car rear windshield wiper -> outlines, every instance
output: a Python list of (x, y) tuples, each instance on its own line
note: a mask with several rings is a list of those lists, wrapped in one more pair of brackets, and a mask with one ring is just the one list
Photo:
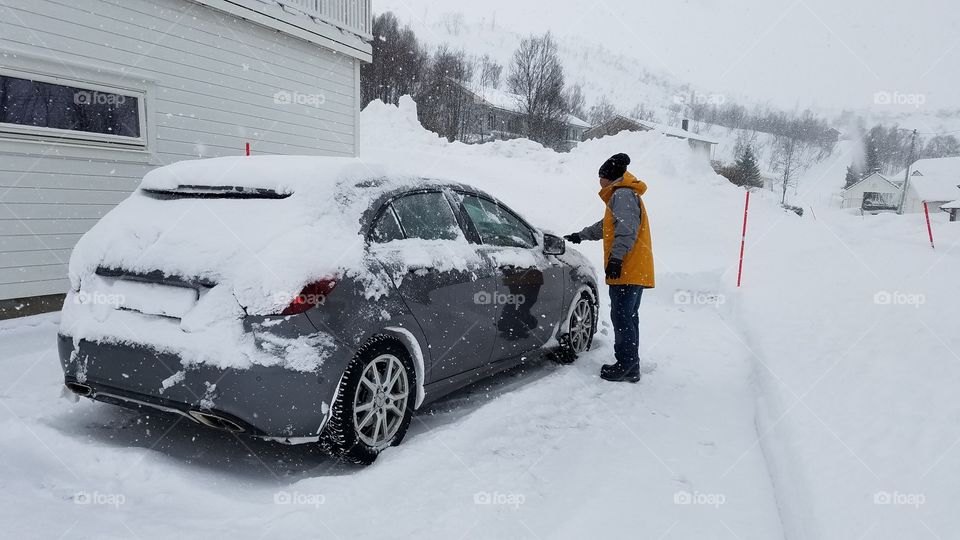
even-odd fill
[(173, 189), (143, 189), (144, 193), (151, 197), (163, 200), (170, 199), (282, 199), (287, 198), (292, 194), (279, 192), (273, 189), (230, 186), (181, 185)]

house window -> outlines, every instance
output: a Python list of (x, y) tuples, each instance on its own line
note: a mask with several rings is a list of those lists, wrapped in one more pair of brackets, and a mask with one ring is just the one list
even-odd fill
[(488, 116), (488, 125), (492, 127), (495, 126), (496, 120), (495, 114), (493, 113), (489, 113)]
[(17, 136), (36, 137), (142, 147), (146, 146), (144, 94), (94, 84), (66, 81), (58, 78), (7, 72), (0, 72), (0, 133)]

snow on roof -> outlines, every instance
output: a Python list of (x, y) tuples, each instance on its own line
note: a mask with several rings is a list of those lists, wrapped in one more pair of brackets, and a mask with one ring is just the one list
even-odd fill
[(917, 160), (911, 167), (911, 174), (918, 171), (924, 176), (936, 176), (953, 177), (958, 179), (958, 183), (960, 183), (960, 157), (947, 157), (945, 158), (934, 158)]
[(960, 199), (943, 204), (940, 208), (943, 209), (960, 209)]
[(585, 128), (590, 128), (591, 126), (589, 123), (572, 114), (568, 114), (567, 122), (572, 125)]
[(637, 125), (640, 129), (657, 132), (668, 136), (704, 142), (710, 144), (719, 144), (720, 141), (711, 137), (684, 130), (680, 128), (654, 122), (646, 120), (642, 120), (621, 115), (616, 116), (604, 123), (604, 124), (618, 120), (625, 121)]
[(960, 178), (955, 178), (940, 176), (925, 175), (923, 176), (911, 176), (909, 183), (910, 189), (914, 191), (920, 200), (929, 202), (940, 201), (953, 201), (960, 198), (960, 189), (957, 184), (960, 184)]
[(701, 135), (676, 127), (645, 120), (623, 117), (630, 121), (645, 127), (650, 130), (662, 133), (669, 136), (705, 142), (711, 144), (719, 144), (719, 140), (703, 135)]
[(890, 180), (890, 179), (878, 172), (874, 172), (869, 175), (864, 177), (860, 180), (846, 188), (844, 188), (844, 191), (852, 189), (856, 186), (874, 177), (878, 177), (883, 180), (890, 184), (894, 189), (900, 189), (902, 182), (898, 183)]

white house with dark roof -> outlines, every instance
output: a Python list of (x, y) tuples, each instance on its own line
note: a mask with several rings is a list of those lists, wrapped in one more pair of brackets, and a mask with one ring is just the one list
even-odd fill
[(372, 0), (6, 0), (0, 3), (0, 318), (34, 311), (36, 306), (56, 307), (68, 286), (67, 261), (75, 242), (103, 215), (132, 192), (148, 169), (181, 160), (243, 154), (249, 142), (253, 153), (352, 156), (357, 152), (360, 64), (371, 60)]

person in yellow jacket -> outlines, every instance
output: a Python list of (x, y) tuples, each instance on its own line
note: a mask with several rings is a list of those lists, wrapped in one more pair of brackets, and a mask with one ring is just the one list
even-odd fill
[(611, 381), (639, 382), (641, 375), (639, 352), (639, 323), (638, 312), (643, 290), (655, 286), (654, 265), (649, 221), (642, 198), (647, 189), (646, 185), (626, 170), (631, 161), (628, 155), (622, 153), (612, 156), (599, 169), (600, 196), (607, 208), (602, 220), (564, 238), (578, 245), (583, 240), (603, 240), (605, 272), (611, 303), (611, 319), (615, 334), (615, 363), (601, 367), (601, 378)]

